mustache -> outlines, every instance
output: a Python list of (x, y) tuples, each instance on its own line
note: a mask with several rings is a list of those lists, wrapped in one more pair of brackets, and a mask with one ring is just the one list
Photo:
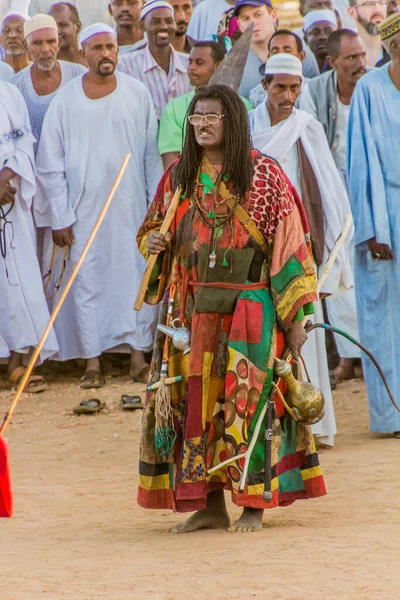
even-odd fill
[(366, 73), (366, 68), (361, 68), (357, 70), (352, 73), (353, 76), (360, 74), (363, 75)]

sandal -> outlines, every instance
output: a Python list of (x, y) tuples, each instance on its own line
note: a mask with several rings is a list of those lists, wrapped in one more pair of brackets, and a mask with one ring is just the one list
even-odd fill
[(92, 398), (93, 399), (84, 400), (76, 407), (73, 410), (74, 414), (78, 415), (85, 414), (90, 414), (98, 412), (105, 408), (106, 404), (98, 399)]
[(147, 384), (148, 382), (150, 369), (150, 365), (147, 365), (144, 367), (138, 372), (137, 373), (131, 372), (131, 374), (133, 382), (135, 382)]
[(80, 385), (81, 389), (97, 389), (101, 388), (105, 386), (105, 380), (100, 371), (90, 370), (83, 375), (80, 381)]
[(144, 407), (141, 397), (137, 395), (133, 395), (123, 394), (121, 397), (120, 405), (123, 410), (130, 410), (143, 409)]
[[(37, 393), (44, 392), (47, 388), (47, 384), (43, 377), (36, 375), (31, 374), (27, 382), (23, 392), (28, 393)], [(19, 385), (26, 371), (25, 367), (22, 366), (17, 368), (9, 374), (7, 383), (10, 390), (11, 389)]]

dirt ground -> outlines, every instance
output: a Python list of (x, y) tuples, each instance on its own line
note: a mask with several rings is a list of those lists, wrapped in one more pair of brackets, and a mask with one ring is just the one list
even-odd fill
[[(93, 393), (79, 391), (77, 373), (57, 377), (47, 392), (36, 396), (24, 396), (6, 436), (9, 446), (15, 501), (15, 517), (0, 521), (0, 596), (2, 600), (137, 600), (179, 600), (251, 598), (278, 600), (400, 600), (400, 440), (369, 434), (367, 403), (363, 383), (358, 380), (339, 385), (334, 397), (339, 432), (334, 449), (321, 451), (321, 460), (329, 496), (265, 513), (263, 531), (251, 534), (232, 534), (222, 531), (204, 531), (178, 536), (167, 531), (182, 519), (176, 514), (140, 509), (136, 503), (137, 469), (141, 411), (122, 412), (119, 407), (121, 393), (142, 390), (140, 385), (130, 383), (127, 376), (109, 378), (106, 387), (95, 395), (107, 402), (107, 410), (93, 416), (75, 417), (70, 410), (85, 397), (93, 397)], [(0, 414), (4, 413), (12, 396), (0, 383)], [(237, 517), (240, 511), (230, 505), (231, 518)]]

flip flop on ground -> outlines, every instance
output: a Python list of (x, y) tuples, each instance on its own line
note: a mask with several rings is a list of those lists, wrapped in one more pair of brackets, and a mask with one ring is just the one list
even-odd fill
[(105, 380), (100, 371), (90, 370), (85, 372), (80, 381), (80, 385), (81, 389), (98, 389), (104, 387), (105, 383)]
[(83, 400), (78, 406), (73, 409), (74, 414), (80, 415), (83, 414), (90, 414), (98, 412), (105, 408), (106, 404), (98, 399), (94, 398), (91, 399)]
[(141, 397), (137, 395), (133, 395), (123, 394), (121, 397), (121, 402), (120, 400), (121, 408), (124, 410), (130, 410), (143, 409), (144, 407)]
[[(43, 377), (36, 375), (31, 374), (27, 382), (23, 391), (26, 393), (39, 393), (45, 391), (47, 388), (47, 384)], [(18, 386), (20, 383), (26, 371), (26, 367), (20, 366), (22, 367), (18, 367), (8, 375), (8, 380), (7, 384), (10, 389)]]

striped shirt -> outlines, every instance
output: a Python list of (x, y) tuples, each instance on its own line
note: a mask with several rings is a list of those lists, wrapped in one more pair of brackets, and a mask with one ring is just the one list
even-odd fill
[(147, 87), (153, 100), (154, 106), (156, 111), (157, 119), (160, 120), (163, 109), (169, 101), (190, 91), (191, 87), (187, 73), (188, 61), (188, 55), (176, 52), (170, 45), (171, 53), (169, 75), (163, 70), (155, 60), (150, 51), (147, 44), (145, 47), (121, 57), (118, 65), (118, 69), (134, 77), (139, 80)]

